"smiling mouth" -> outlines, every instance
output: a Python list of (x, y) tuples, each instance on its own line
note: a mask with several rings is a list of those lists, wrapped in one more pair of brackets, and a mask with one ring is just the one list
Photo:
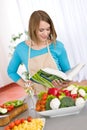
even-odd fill
[(40, 38), (44, 39), (48, 39), (48, 37), (41, 36), (43, 37)]

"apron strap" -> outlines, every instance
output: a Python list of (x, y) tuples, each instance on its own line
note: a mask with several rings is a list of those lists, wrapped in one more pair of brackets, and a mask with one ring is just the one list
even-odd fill
[(29, 50), (27, 51), (29, 51), (28, 54), (28, 66), (29, 78), (30, 80), (31, 76), (29, 67), (29, 63), (31, 51), (31, 43), (33, 42), (30, 42)]

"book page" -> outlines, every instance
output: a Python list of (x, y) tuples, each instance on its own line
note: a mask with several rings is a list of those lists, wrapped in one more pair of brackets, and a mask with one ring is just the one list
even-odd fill
[(77, 65), (70, 70), (66, 72), (66, 74), (69, 80), (72, 80), (80, 71), (85, 65), (86, 64), (81, 63)]
[(41, 69), (44, 71), (50, 74), (55, 75), (64, 79), (65, 80), (69, 79), (68, 78), (67, 75), (63, 72), (55, 69), (49, 68), (44, 68), (46, 69)]
[(41, 69), (44, 71), (50, 74), (52, 74), (62, 78), (65, 80), (72, 80), (79, 72), (84, 66), (86, 64), (79, 64), (77, 65), (70, 70), (65, 73), (61, 71), (55, 69), (49, 68)]

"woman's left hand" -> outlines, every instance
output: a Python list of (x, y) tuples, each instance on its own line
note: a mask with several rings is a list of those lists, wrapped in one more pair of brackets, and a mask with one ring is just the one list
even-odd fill
[(52, 81), (52, 82), (55, 87), (66, 87), (70, 85), (72, 81), (68, 81), (67, 79), (66, 81), (60, 80), (56, 80), (58, 79)]

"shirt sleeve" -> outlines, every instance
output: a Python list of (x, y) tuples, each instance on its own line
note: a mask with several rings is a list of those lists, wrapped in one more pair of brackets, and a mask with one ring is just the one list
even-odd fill
[(62, 71), (65, 72), (71, 69), (68, 57), (66, 50), (63, 44), (61, 42), (60, 48), (60, 52), (58, 56), (59, 65), (60, 65)]
[(50, 50), (55, 62), (57, 66), (60, 71), (65, 72), (71, 69), (68, 56), (65, 48), (63, 43), (59, 41), (56, 41), (56, 44), (51, 44), (50, 46)]
[(18, 54), (16, 48), (15, 50), (12, 57), (10, 62), (9, 63), (7, 70), (7, 72), (10, 78), (15, 82), (16, 82), (21, 78), (19, 74), (18, 75), (17, 71), (21, 63), (21, 60)]

